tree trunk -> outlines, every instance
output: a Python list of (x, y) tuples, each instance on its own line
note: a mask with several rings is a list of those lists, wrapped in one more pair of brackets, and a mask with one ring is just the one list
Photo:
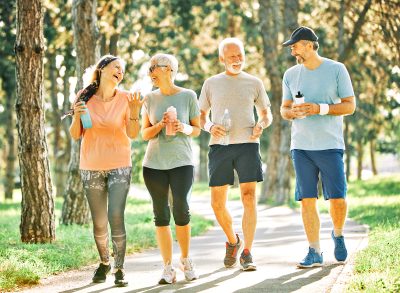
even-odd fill
[[(98, 32), (96, 25), (97, 19), (96, 11), (97, 1), (95, 0), (85, 1), (73, 0), (72, 12), (74, 36), (74, 45), (76, 53), (76, 71), (78, 79), (77, 89), (82, 88), (82, 76), (84, 69), (95, 63), (99, 56), (99, 52), (97, 44)], [(68, 179), (66, 191), (64, 195), (64, 202), (62, 212), (62, 217), (61, 222), (64, 224), (84, 224), (89, 222), (89, 211), (87, 201), (85, 197), (79, 171), (80, 140), (72, 143), (71, 154), (69, 166)]]
[(349, 181), (351, 173), (351, 151), (349, 143), (350, 131), (350, 126), (348, 120), (345, 120), (344, 123), (344, 138), (346, 149), (345, 148), (346, 166), (346, 180)]
[(120, 12), (118, 12), (114, 14), (113, 26), (118, 31), (111, 35), (110, 40), (109, 48), (110, 54), (116, 56), (118, 53), (118, 41), (120, 37), (120, 34), (118, 28), (119, 28), (118, 24), (119, 20)]
[[(70, 160), (71, 148), (71, 143), (69, 131), (69, 127), (72, 119), (68, 117), (61, 122), (61, 127), (64, 139), (63, 142), (63, 148), (58, 151), (57, 158), (57, 163), (56, 167), (57, 179), (55, 183), (57, 192), (57, 194), (62, 196), (65, 194), (68, 177), (68, 165)], [(70, 75), (68, 70), (66, 70), (63, 79), (63, 93), (64, 99), (61, 111), (62, 113), (66, 112), (70, 109), (69, 94), (70, 96), (69, 83), (69, 79)]]
[(19, 160), (21, 173), (22, 193), (21, 216), (20, 232), (22, 241), (29, 243), (49, 243), (55, 239), (55, 227), (54, 204), (48, 157), (48, 149), (46, 140), (43, 92), (43, 60), (44, 50), (43, 27), (43, 9), (41, 0), (17, 0), (17, 28), (15, 48), (16, 58), (17, 98), (16, 106), (19, 143), (18, 144)]
[(62, 191), (65, 181), (62, 177), (62, 173), (63, 165), (59, 158), (59, 153), (61, 149), (60, 145), (61, 143), (61, 131), (62, 123), (60, 119), (61, 114), (59, 108), (58, 104), (57, 89), (57, 83), (58, 71), (56, 67), (56, 58), (55, 54), (48, 54), (49, 70), (50, 92), (50, 97), (52, 108), (50, 121), (53, 129), (53, 160), (54, 164), (52, 167), (53, 174), (53, 178), (55, 183), (56, 191), (56, 197), (62, 197), (63, 195)]
[[(346, 5), (345, 0), (340, 0), (339, 16), (338, 23), (338, 56), (342, 56), (343, 54), (345, 44), (344, 37), (344, 18), (346, 9)], [(349, 181), (350, 174), (351, 170), (350, 165), (351, 161), (351, 157), (350, 146), (348, 145), (349, 141), (350, 134), (349, 129), (349, 123), (345, 118), (344, 123), (344, 140), (346, 148), (345, 150), (346, 164), (346, 181)]]
[(359, 138), (357, 141), (357, 178), (358, 180), (362, 180), (362, 175), (363, 161), (363, 157), (364, 147), (362, 142), (362, 138)]
[(6, 162), (4, 186), (5, 199), (12, 199), (15, 179), (15, 171), (16, 151), (15, 136), (14, 132), (15, 124), (14, 104), (15, 100), (15, 83), (13, 82), (14, 78), (9, 79), (5, 82), (3, 82), (7, 80), (2, 77), (4, 90), (6, 97), (5, 109), (6, 117), (6, 137), (7, 141), (6, 152)]
[[(15, 111), (14, 107), (15, 103), (16, 84), (15, 79), (15, 72), (14, 57), (11, 57), (12, 53), (13, 43), (15, 40), (15, 34), (13, 30), (15, 23), (15, 2), (11, 2), (2, 8), (0, 18), (4, 23), (3, 32), (6, 43), (2, 44), (3, 48), (1, 51), (6, 53), (0, 57), (5, 59), (2, 62), (2, 68), (0, 72), (0, 78), (2, 81), (2, 86), (5, 96), (5, 107), (4, 111), (5, 117), (5, 122), (4, 120), (6, 142), (5, 149), (6, 150), (5, 155), (6, 160), (5, 171), (5, 178), (3, 182), (5, 199), (13, 199), (13, 190), (15, 186), (15, 175), (17, 148), (16, 144), (15, 117)], [(6, 57), (10, 57), (8, 61)]]
[(374, 176), (378, 175), (377, 167), (376, 166), (375, 149), (375, 139), (371, 139), (370, 142), (370, 154), (371, 166), (372, 172)]
[[(290, 62), (295, 61), (282, 50), (278, 37), (282, 23), (281, 4), (278, 0), (273, 3), (270, 1), (259, 1), (260, 5), (260, 16), (263, 41), (265, 64), (271, 84), (270, 94), (271, 106), (274, 119), (270, 141), (269, 147), (267, 151), (267, 171), (262, 193), (259, 201), (264, 202), (269, 199), (273, 199), (274, 204), (282, 204), (288, 201), (290, 194), (291, 167), (289, 154), (290, 140), (290, 130), (289, 123), (281, 118), (280, 109), (282, 93), (281, 85), (282, 69), (282, 64), (289, 66)], [(292, 31), (297, 27), (298, 1), (288, 1), (284, 1), (284, 27), (285, 35), (289, 36)]]

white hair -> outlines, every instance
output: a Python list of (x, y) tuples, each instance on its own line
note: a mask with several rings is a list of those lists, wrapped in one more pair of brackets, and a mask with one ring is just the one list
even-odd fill
[(156, 64), (161, 65), (168, 65), (170, 66), (172, 70), (171, 75), (172, 80), (174, 80), (178, 71), (178, 61), (176, 57), (170, 54), (161, 53), (157, 53), (157, 54), (152, 57), (151, 56), (150, 63), (151, 63), (154, 61)]
[(220, 42), (219, 45), (218, 50), (219, 48), (219, 55), (220, 57), (224, 57), (224, 50), (225, 46), (229, 44), (233, 44), (237, 45), (240, 49), (243, 55), (245, 54), (243, 42), (237, 38), (226, 38)]

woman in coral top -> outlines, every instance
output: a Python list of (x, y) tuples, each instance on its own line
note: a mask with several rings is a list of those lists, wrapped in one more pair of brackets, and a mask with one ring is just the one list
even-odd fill
[[(79, 92), (76, 101), (73, 106), (73, 118), (70, 130), (71, 137), (76, 140), (81, 138), (80, 167), (83, 184), (92, 215), (94, 236), (101, 262), (92, 279), (96, 283), (105, 282), (107, 274), (111, 269), (108, 246), (109, 241), (108, 230), (108, 223), (110, 223), (113, 248), (115, 282), (116, 286), (127, 286), (123, 270), (126, 246), (126, 235), (124, 221), (124, 213), (127, 195), (130, 187), (131, 171), (131, 158), (130, 139), (136, 138), (140, 130), (139, 119), (140, 108), (143, 102), (140, 98), (140, 93), (131, 94), (117, 88), (124, 76), (124, 62), (118, 57), (107, 55), (101, 58), (95, 66), (89, 69), (93, 72), (88, 86)], [(80, 117), (85, 113), (88, 108), (92, 122), (92, 127), (84, 130)]]

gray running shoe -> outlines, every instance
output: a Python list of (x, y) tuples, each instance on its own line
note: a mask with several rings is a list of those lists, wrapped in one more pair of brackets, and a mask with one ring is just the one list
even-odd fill
[(236, 233), (237, 243), (233, 245), (232, 245), (227, 242), (226, 243), (226, 254), (224, 260), (224, 264), (226, 268), (230, 268), (236, 266), (236, 265), (238, 261), (238, 255), (242, 252), (244, 244), (243, 241), (242, 242), (237, 234)]
[(176, 272), (172, 265), (165, 265), (163, 271), (162, 275), (158, 283), (161, 284), (172, 284), (176, 282)]
[(188, 281), (190, 281), (198, 279), (199, 277), (195, 270), (195, 267), (192, 260), (189, 258), (183, 258), (185, 259), (180, 259), (180, 269), (184, 272), (185, 278)]
[(252, 256), (249, 250), (248, 249), (244, 249), (244, 250), (241, 254), (240, 260), (241, 270), (246, 271), (254, 271), (256, 270), (256, 266), (252, 259)]

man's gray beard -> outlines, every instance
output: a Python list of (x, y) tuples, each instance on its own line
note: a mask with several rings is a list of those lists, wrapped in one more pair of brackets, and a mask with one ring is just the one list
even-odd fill
[(241, 67), (239, 70), (234, 69), (232, 63), (231, 65), (227, 65), (227, 67), (231, 73), (236, 74), (240, 74), (242, 72), (243, 68), (243, 64), (242, 62)]

